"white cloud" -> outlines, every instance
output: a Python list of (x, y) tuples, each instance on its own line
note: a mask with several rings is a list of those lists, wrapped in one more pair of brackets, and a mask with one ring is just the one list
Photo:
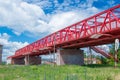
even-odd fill
[[(32, 34), (32, 36), (37, 36), (41, 34), (42, 33), (47, 32), (47, 33), (55, 31), (67, 26), (83, 19), (99, 11), (97, 8), (90, 6), (87, 8), (86, 9), (82, 8), (71, 9), (71, 11), (68, 9), (69, 7), (70, 2), (69, 1), (65, 1), (61, 6), (57, 3), (59, 2), (54, 2), (58, 8), (58, 10), (57, 8), (53, 14), (45, 14), (44, 10), (39, 6), (38, 6), (35, 4), (30, 4), (21, 0), (0, 0), (0, 25), (5, 26), (6, 26), (14, 31), (13, 32), (17, 35), (19, 35), (24, 32), (28, 32)], [(64, 9), (64, 5), (68, 11), (65, 11), (65, 12), (59, 9), (60, 8)], [(42, 2), (41, 5), (45, 2), (44, 1), (40, 1)], [(92, 4), (93, 2), (94, 1), (90, 2)], [(46, 1), (48, 2), (50, 1)], [(49, 3), (45, 3), (47, 4)], [(69, 3), (66, 3), (67, 2)]]
[(84, 19), (100, 11), (100, 10), (94, 7), (90, 7), (86, 9), (84, 9), (74, 10), (66, 12), (59, 12), (53, 15), (52, 16), (49, 23), (49, 26), (52, 26), (50, 28), (50, 32), (54, 32), (65, 27), (75, 23)]
[(12, 29), (15, 34), (19, 35), (23, 32), (26, 31), (36, 34), (34, 33), (41, 32), (42, 32), (41, 27), (42, 27), (42, 23), (39, 22), (40, 20), (45, 23), (47, 22), (44, 22), (46, 18), (46, 15), (45, 15), (43, 10), (38, 6), (33, 4), (29, 4), (25, 2), (18, 0), (20, 1), (12, 0), (0, 0), (0, 17), (1, 17), (0, 21), (0, 25), (4, 26), (8, 26), (7, 27)]
[(3, 52), (2, 57), (3, 61), (5, 61), (7, 57), (13, 55), (17, 49), (21, 48), (29, 44), (28, 42), (23, 42), (25, 43), (19, 42), (15, 42), (9, 41), (10, 36), (6, 33), (2, 33), (4, 34), (0, 34), (0, 44), (4, 45), (3, 46)]
[(42, 8), (46, 8), (47, 9), (53, 6), (52, 3), (52, 1), (48, 0), (21, 0), (29, 3), (31, 3), (35, 4), (41, 7)]
[(99, 47), (99, 48), (108, 53), (110, 52), (110, 49), (108, 45), (101, 45), (97, 47)]

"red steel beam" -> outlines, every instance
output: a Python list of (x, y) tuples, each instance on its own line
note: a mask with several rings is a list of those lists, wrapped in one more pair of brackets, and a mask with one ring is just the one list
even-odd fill
[(96, 46), (91, 46), (92, 49), (98, 53), (99, 53), (104, 56), (108, 58), (112, 58), (114, 57), (108, 54), (110, 53), (107, 53), (99, 48), (95, 47)]
[[(120, 13), (119, 14), (120, 10), (120, 5), (116, 5), (118, 6), (115, 6), (107, 10), (101, 12), (95, 15), (81, 21), (67, 27), (52, 34), (45, 37), (22, 48), (16, 51), (14, 57), (16, 57), (30, 53), (31, 54), (33, 54), (32, 51), (41, 49), (47, 47), (53, 47), (55, 42), (55, 45), (64, 45), (66, 43), (70, 43), (74, 41), (74, 42), (79, 40), (82, 39), (84, 40), (85, 38), (89, 37), (94, 34), (98, 34), (109, 33), (115, 30), (120, 30), (120, 15), (119, 17)], [(73, 45), (75, 44), (73, 43), (72, 43)], [(84, 45), (86, 45), (85, 43)]]

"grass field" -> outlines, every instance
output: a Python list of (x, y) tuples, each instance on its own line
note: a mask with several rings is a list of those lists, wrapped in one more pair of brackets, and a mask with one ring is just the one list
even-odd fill
[(0, 68), (0, 80), (120, 80), (120, 67), (119, 67), (116, 69), (113, 68), (113, 67), (106, 65), (88, 65), (87, 67), (85, 66), (77, 66), (73, 65), (57, 66), (47, 65), (31, 66), (26, 66), (10, 65), (1, 65)]

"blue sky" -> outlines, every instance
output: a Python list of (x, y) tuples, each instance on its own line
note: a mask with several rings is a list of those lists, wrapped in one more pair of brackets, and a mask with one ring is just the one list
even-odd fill
[(13, 55), (15, 51), (16, 50), (37, 40), (47, 35), (65, 27), (76, 22), (84, 19), (99, 12), (107, 9), (118, 4), (120, 4), (120, 1), (118, 0), (0, 0), (0, 23), (0, 44), (2, 44), (4, 45), (3, 50), (3, 60), (5, 60), (7, 56)]

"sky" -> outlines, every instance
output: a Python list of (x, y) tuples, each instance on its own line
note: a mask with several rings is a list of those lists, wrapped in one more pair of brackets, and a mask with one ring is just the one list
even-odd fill
[(0, 0), (0, 44), (4, 45), (3, 46), (3, 53), (2, 57), (3, 61), (5, 61), (7, 57), (14, 54), (16, 50), (25, 46), (33, 42), (46, 36), (47, 35), (59, 30), (67, 26), (84, 19), (98, 13), (111, 7), (116, 5), (120, 4), (120, 1), (118, 0)]

